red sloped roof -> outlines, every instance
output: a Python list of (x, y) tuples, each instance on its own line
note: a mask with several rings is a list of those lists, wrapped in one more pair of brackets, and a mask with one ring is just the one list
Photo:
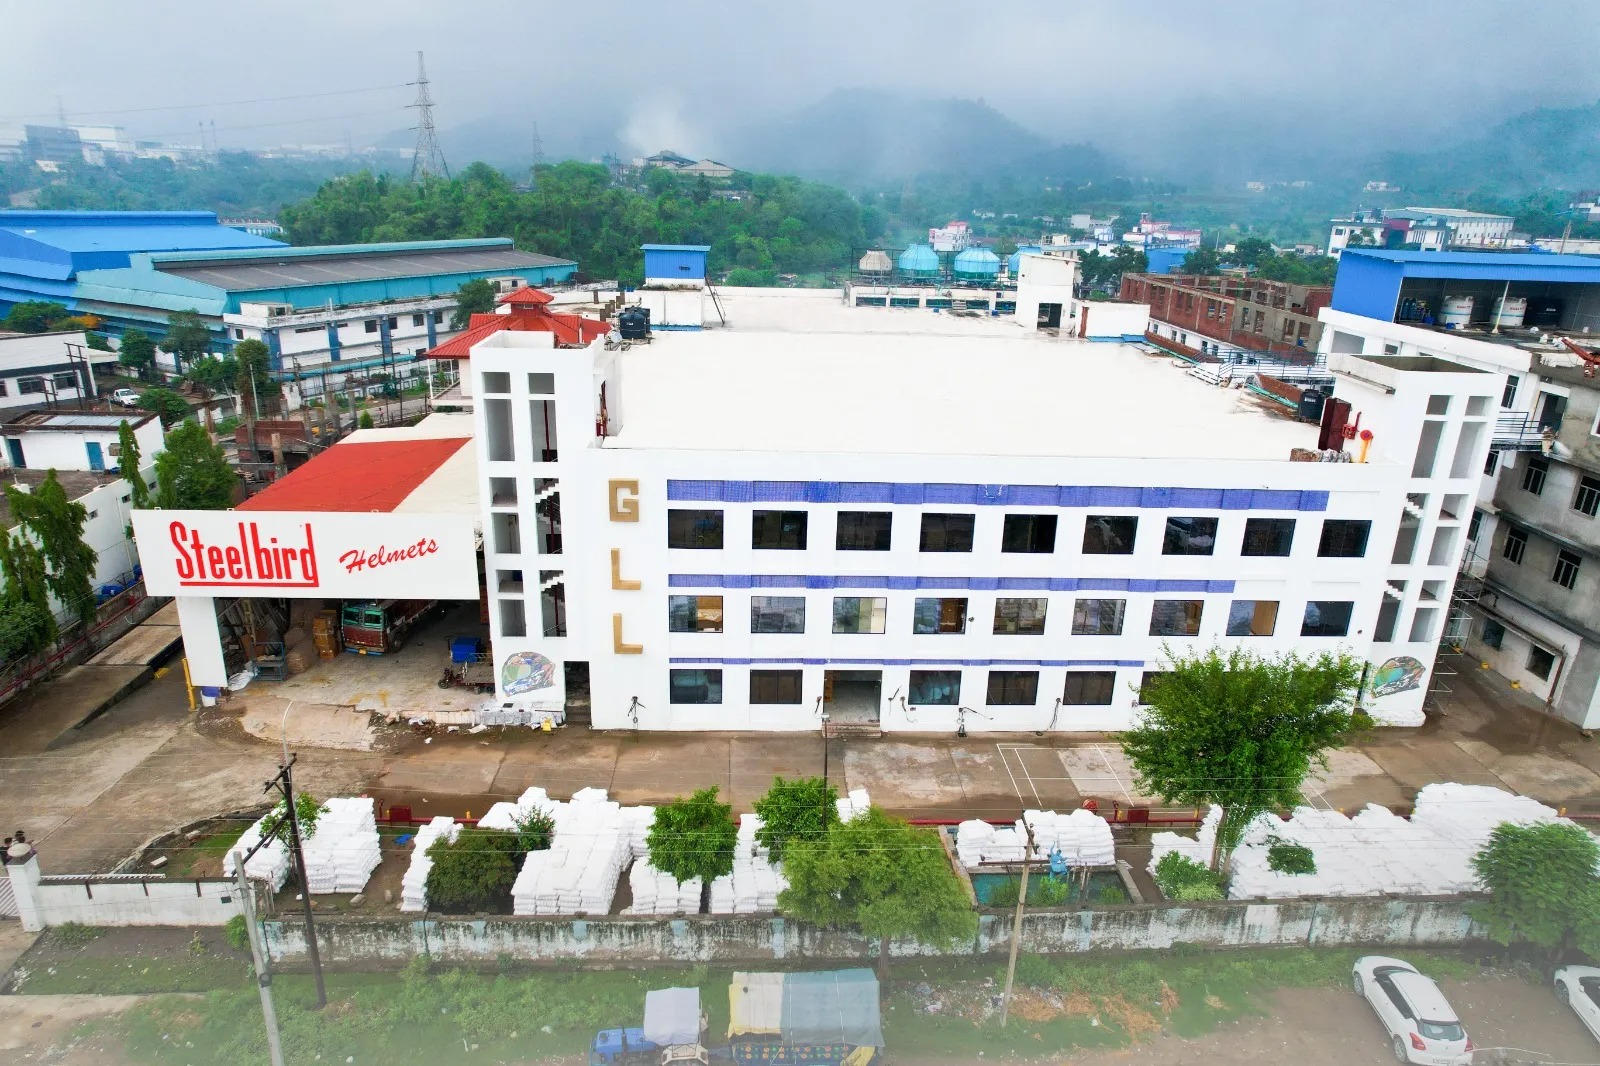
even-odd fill
[(499, 297), (497, 303), (515, 307), (528, 306), (541, 306), (551, 303), (554, 298), (551, 294), (529, 286), (523, 286)]
[(391, 512), (472, 438), (426, 438), (386, 441), (338, 443), (242, 503), (235, 509), (252, 511)]
[(519, 307), (508, 314), (473, 314), (467, 330), (456, 337), (441, 343), (427, 353), (430, 358), (464, 359), (469, 357), (471, 348), (487, 337), (504, 330), (552, 332), (558, 345), (585, 345), (610, 331), (609, 323), (575, 314), (549, 312), (540, 303)]

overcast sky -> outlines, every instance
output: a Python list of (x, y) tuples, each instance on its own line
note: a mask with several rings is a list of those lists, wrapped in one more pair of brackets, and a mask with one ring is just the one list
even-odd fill
[[(0, 27), (0, 123), (52, 120), (59, 100), (73, 122), (115, 122), (142, 136), (193, 142), (199, 121), (214, 122), (223, 147), (369, 140), (409, 124), (416, 49), (425, 49), (441, 128), (502, 115), (565, 129), (593, 118), (626, 131), (624, 150), (710, 151), (720, 129), (799, 108), (838, 88), (871, 87), (938, 96), (979, 97), (1050, 140), (1092, 139), (1115, 146), (1138, 139), (1140, 119), (1235, 122), (1238, 113), (1304, 121), (1304, 138), (1325, 136), (1331, 118), (1345, 131), (1485, 126), (1532, 105), (1586, 103), (1600, 97), (1600, 67), (1592, 53), (1600, 16), (1597, 0), (1534, 0), (1520, 4), (1471, 0), (1172, 0), (1019, 0), (991, 5), (930, 0), (894, 5), (846, 0), (710, 0), (444, 3), (439, 0), (75, 0), (71, 3), (6, 0)], [(233, 102), (312, 94), (338, 94), (257, 104)]]

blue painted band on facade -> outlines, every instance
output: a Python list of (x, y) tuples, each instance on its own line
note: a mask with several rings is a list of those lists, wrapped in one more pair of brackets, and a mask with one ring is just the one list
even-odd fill
[(667, 480), (668, 501), (743, 503), (856, 503), (920, 505), (1086, 507), (1138, 509), (1259, 510), (1317, 512), (1328, 509), (1328, 491), (1117, 486), (1033, 485), (800, 481)]
[(1147, 665), (1145, 660), (1024, 660), (1002, 659), (873, 659), (814, 657), (778, 657), (772, 658), (750, 657), (670, 657), (668, 663), (680, 665), (777, 665), (916, 666), (1029, 667), (1141, 667)]
[(1235, 582), (1231, 580), (1178, 579), (1087, 578), (837, 575), (697, 574), (669, 574), (668, 585), (675, 588), (708, 588), (854, 589), (1089, 592), (1212, 593), (1226, 594), (1235, 592)]

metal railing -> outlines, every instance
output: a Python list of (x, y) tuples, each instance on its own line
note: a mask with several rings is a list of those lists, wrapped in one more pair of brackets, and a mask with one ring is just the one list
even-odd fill
[(1535, 415), (1525, 412), (1500, 413), (1496, 418), (1490, 446), (1499, 450), (1520, 451), (1542, 450), (1545, 442), (1545, 435), (1547, 428), (1552, 436), (1559, 430), (1560, 423), (1542, 423)]

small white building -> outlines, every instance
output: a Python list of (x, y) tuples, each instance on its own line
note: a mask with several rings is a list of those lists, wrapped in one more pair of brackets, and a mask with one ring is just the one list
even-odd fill
[(89, 348), (84, 330), (73, 330), (34, 334), (0, 333), (0, 412), (59, 403), (74, 405), (98, 395), (94, 374), (95, 369), (108, 370), (116, 365), (116, 353)]
[(968, 247), (971, 237), (966, 221), (954, 220), (942, 227), (930, 228), (928, 232), (928, 243), (936, 253), (950, 253), (962, 251)]

